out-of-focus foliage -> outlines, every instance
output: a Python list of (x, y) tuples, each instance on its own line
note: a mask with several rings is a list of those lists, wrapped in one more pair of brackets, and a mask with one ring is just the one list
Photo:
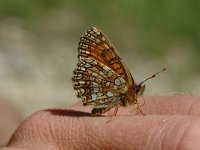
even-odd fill
[(129, 29), (134, 28), (141, 38), (138, 45), (143, 45), (147, 52), (151, 55), (158, 55), (175, 42), (189, 42), (193, 48), (192, 50), (199, 53), (200, 25), (199, 13), (200, 3), (199, 1), (193, 0), (189, 1), (185, 0), (167, 0), (161, 1), (157, 0), (149, 1), (143, 1), (137, 0), (133, 1), (129, 0), (122, 1), (118, 0), (114, 1), (105, 1), (107, 0), (99, 1), (86, 0), (84, 1), (62, 0), (28, 0), (0, 0), (0, 15), (1, 19), (9, 17), (16, 17), (22, 21), (25, 25), (30, 26), (41, 19), (48, 16), (52, 11), (59, 10), (66, 10), (71, 11), (78, 15), (82, 15), (84, 19), (85, 26), (96, 25), (101, 26), (112, 30), (109, 32)]

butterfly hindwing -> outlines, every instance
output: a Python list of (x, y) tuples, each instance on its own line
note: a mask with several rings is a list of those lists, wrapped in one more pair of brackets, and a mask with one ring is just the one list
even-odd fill
[(127, 82), (124, 79), (111, 69), (100, 62), (97, 61), (92, 58), (84, 58), (79, 61), (79, 62), (76, 69), (74, 71), (74, 75), (73, 79), (74, 85), (74, 89), (77, 90), (77, 96), (81, 98), (84, 104), (89, 105), (93, 105), (108, 104), (113, 101), (114, 96), (115, 97), (119, 97), (119, 95), (127, 92), (128, 88)]

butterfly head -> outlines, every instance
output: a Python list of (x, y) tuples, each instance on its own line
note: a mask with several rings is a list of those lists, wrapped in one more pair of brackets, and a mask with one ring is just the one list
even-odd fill
[(143, 93), (145, 89), (145, 85), (139, 84), (137, 86), (136, 84), (135, 91), (137, 96), (141, 96)]

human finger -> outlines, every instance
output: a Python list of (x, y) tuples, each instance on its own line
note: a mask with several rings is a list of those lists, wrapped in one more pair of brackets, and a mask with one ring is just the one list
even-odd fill
[(200, 124), (200, 119), (195, 117), (181, 116), (176, 115), (172, 116), (151, 115), (149, 116), (117, 116), (112, 119), (109, 117), (92, 117), (89, 113), (75, 110), (65, 109), (53, 109), (39, 112), (26, 119), (14, 134), (9, 143), (8, 146), (34, 149), (75, 149), (114, 149), (121, 150), (126, 149), (159, 150), (168, 149), (172, 150), (179, 149), (190, 150), (200, 148), (200, 134), (199, 130)]

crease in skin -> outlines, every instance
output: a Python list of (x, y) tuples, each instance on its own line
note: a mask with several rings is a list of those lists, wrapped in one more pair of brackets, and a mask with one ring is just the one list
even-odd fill
[(33, 117), (28, 117), (30, 118), (26, 118), (20, 125), (13, 134), (7, 145), (8, 146), (14, 146), (18, 144), (20, 142), (21, 146), (27, 147), (25, 146), (29, 145), (30, 141), (28, 140), (32, 140), (31, 138), (35, 139), (35, 131), (36, 127), (33, 120)]
[[(181, 149), (179, 150), (186, 149), (199, 149), (200, 145), (198, 141), (196, 144), (195, 146), (194, 143), (193, 142), (197, 140), (194, 140), (195, 138), (198, 139), (200, 138), (200, 136), (198, 132), (199, 131), (200, 121), (196, 122), (192, 121), (194, 122), (190, 122), (190, 123), (186, 129), (184, 131), (180, 139), (180, 141), (177, 146), (177, 148), (178, 150)], [(190, 143), (189, 145), (187, 144)], [(193, 144), (191, 144), (192, 142)]]
[[(112, 137), (116, 136), (117, 137), (121, 137), (121, 139), (119, 138), (113, 139), (118, 143), (118, 147), (115, 148), (126, 149), (138, 149), (140, 145), (143, 150), (144, 144), (144, 140), (146, 139), (146, 135), (142, 134), (144, 130), (140, 130), (140, 129), (143, 125), (141, 119), (143, 120), (142, 117), (136, 116), (126, 116), (126, 119), (123, 119), (123, 122), (119, 120), (116, 119), (116, 121), (120, 124), (115, 124), (115, 129), (117, 129), (113, 131), (113, 133)], [(146, 123), (144, 124), (148, 126), (150, 120), (149, 119), (145, 117)], [(122, 115), (120, 118), (124, 118)], [(119, 131), (122, 130), (121, 132)]]
[[(187, 115), (199, 116), (200, 114), (200, 112), (196, 111), (199, 110), (200, 102), (200, 101), (196, 100), (194, 100), (191, 102), (190, 103), (188, 110)], [(188, 97), (188, 99), (189, 99), (189, 98)]]
[(190, 96), (192, 97), (179, 95), (175, 95), (173, 96), (162, 96), (158, 97), (150, 96), (145, 97), (146, 103), (144, 106), (144, 111), (145, 109), (146, 114), (150, 114), (169, 115), (175, 115), (177, 114), (188, 115), (188, 113), (189, 105), (195, 101), (198, 104), (200, 101), (196, 98), (200, 98), (200, 97), (196, 97)]
[[(169, 119), (171, 119), (168, 125), (168, 129), (169, 128), (165, 133), (164, 131), (165, 135), (164, 133), (163, 138), (161, 145), (161, 150), (165, 150), (166, 147), (169, 147), (167, 148), (173, 150), (177, 150), (178, 146), (179, 146), (181, 141), (181, 137), (182, 137), (184, 133), (187, 129), (189, 125), (189, 121), (188, 122), (187, 118), (189, 119), (189, 117), (185, 116), (172, 116), (174, 117)], [(171, 143), (168, 142), (171, 140)], [(174, 147), (171, 147), (172, 146)]]
[[(82, 143), (82, 139), (77, 140), (79, 139), (76, 138), (81, 136), (80, 128), (82, 127), (82, 123), (80, 123), (82, 122), (78, 123), (77, 120), (75, 120), (71, 119), (71, 123), (69, 127), (66, 129), (70, 132), (67, 133), (70, 134), (70, 138), (66, 138), (69, 140), (67, 142), (69, 147), (67, 148), (70, 149), (78, 149), (82, 148), (80, 146), (81, 141)], [(74, 125), (77, 124), (79, 124), (79, 128), (76, 128), (78, 127)], [(63, 132), (65, 132), (66, 128), (64, 128)], [(79, 143), (78, 145), (76, 141), (79, 141)]]
[[(92, 123), (90, 122), (87, 126), (86, 130), (89, 131), (89, 135), (88, 133), (89, 138), (88, 138), (92, 149), (96, 149), (99, 148), (99, 149), (103, 148), (102, 145), (104, 145), (104, 139), (100, 138), (105, 136), (102, 134), (106, 132), (104, 131), (103, 131), (105, 127), (101, 125), (101, 119), (100, 121), (97, 117)], [(94, 140), (97, 139), (99, 140)]]
[(35, 126), (35, 132), (36, 130), (39, 136), (34, 138), (36, 139), (34, 140), (37, 140), (37, 138), (40, 138), (45, 141), (45, 143), (53, 142), (52, 141), (52, 135), (50, 129), (51, 131), (50, 127), (51, 129), (49, 122), (50, 124), (49, 120), (45, 119), (45, 123), (44, 120), (41, 124), (40, 119), (43, 119), (44, 116), (40, 116), (42, 117), (34, 117), (32, 121), (34, 122), (31, 124)]
[[(154, 150), (156, 146), (156, 149), (161, 149), (162, 145), (161, 147), (161, 143), (156, 143), (157, 139), (159, 141), (161, 139), (164, 132), (168, 126), (168, 124), (170, 123), (166, 124), (166, 120), (167, 118), (168, 123), (170, 120), (169, 120), (170, 118), (169, 117), (165, 118), (165, 120), (163, 123), (162, 119), (156, 126), (156, 128), (155, 126), (152, 130), (151, 129), (149, 133), (150, 133), (147, 140), (146, 149), (153, 150)], [(155, 145), (156, 144), (158, 145)]]
[(164, 131), (166, 132), (162, 132), (164, 133), (163, 138), (161, 141), (160, 149), (163, 150), (164, 150), (165, 146), (167, 142), (168, 139), (169, 141), (169, 136), (171, 133), (174, 134), (172, 132), (175, 127), (176, 127), (177, 121), (175, 124), (174, 123), (172, 127), (171, 124), (172, 126), (172, 122), (169, 122), (166, 126), (165, 130), (168, 126), (169, 129), (167, 131), (169, 132)]
[(57, 130), (60, 128), (56, 126), (59, 125), (54, 123), (56, 122), (53, 122), (49, 121), (49, 123), (48, 127), (47, 127), (51, 138), (49, 139), (50, 141), (50, 143), (52, 143), (56, 146), (58, 146), (55, 148), (60, 149), (62, 148), (62, 145), (60, 144), (56, 144), (61, 142), (58, 138), (57, 133), (59, 135), (57, 131)]
[[(31, 116), (24, 120), (15, 132), (9, 142), (7, 146), (14, 147), (14, 146), (18, 146), (23, 148), (24, 147), (32, 149), (34, 148), (38, 148), (38, 146), (37, 145), (41, 143), (42, 140), (38, 140), (36, 139), (40, 139), (41, 136), (34, 133), (38, 133), (39, 129), (39, 125), (38, 120), (40, 119), (34, 116)], [(33, 144), (34, 142), (34, 146)]]
[[(89, 146), (89, 149), (96, 149), (97, 146), (98, 148), (98, 143), (94, 143), (98, 140), (94, 140), (96, 139), (95, 132), (95, 131), (93, 132), (92, 128), (93, 130), (95, 126), (94, 122), (89, 122), (87, 121), (86, 125), (85, 123), (85, 119), (83, 120), (78, 120), (81, 121), (80, 125), (77, 129), (80, 134), (78, 135), (74, 135), (75, 137), (79, 139), (79, 148), (77, 149), (81, 149), (85, 150), (88, 149)], [(99, 127), (97, 126), (98, 129), (102, 127)], [(77, 146), (77, 143), (76, 144)]]
[[(60, 144), (58, 146), (60, 150), (61, 150), (66, 148), (64, 148), (64, 144), (65, 142), (64, 142), (64, 139), (62, 138), (62, 136), (58, 136), (58, 139), (60, 141)], [(63, 126), (66, 125), (64, 123), (63, 124), (61, 119), (59, 120), (61, 122), (60, 124), (60, 128), (56, 129), (56, 131), (58, 131), (58, 133), (60, 133), (60, 135), (62, 135)], [(58, 135), (59, 135), (59, 134)]]
[[(32, 136), (35, 138), (32, 138), (35, 143), (33, 146), (34, 148), (35, 146), (37, 150), (38, 148), (39, 150), (38, 145), (48, 145), (48, 148), (53, 147), (51, 148), (58, 149), (59, 149), (58, 145), (55, 143), (57, 142), (55, 138), (56, 138), (56, 136), (54, 122), (47, 117), (49, 117), (48, 114), (44, 113), (41, 115), (36, 115), (32, 117), (31, 116), (31, 121), (33, 123), (29, 126), (34, 126), (33, 128), (33, 132), (35, 132), (39, 135), (35, 136), (36, 135)], [(29, 138), (31, 137), (30, 135)], [(27, 135), (29, 135), (28, 133)], [(41, 121), (42, 120), (44, 121)], [(42, 141), (44, 142), (41, 142)]]
[(173, 105), (171, 106), (173, 107), (169, 106), (169, 108), (171, 108), (169, 112), (171, 114), (176, 114), (189, 115), (188, 112), (189, 114), (188, 110), (189, 111), (191, 104), (193, 100), (188, 100), (191, 98), (183, 96), (182, 99), (182, 101), (179, 100), (181, 99), (176, 99), (179, 97), (174, 97), (174, 102), (169, 104)]
[[(72, 140), (73, 138), (72, 139), (73, 135), (72, 136), (73, 123), (72, 119), (71, 117), (68, 123), (71, 123), (67, 125), (70, 127), (68, 127), (68, 131), (67, 131), (68, 133), (68, 137), (69, 141), (68, 140), (67, 142), (69, 146), (71, 144), (68, 142), (71, 141), (72, 146), (73, 148), (73, 144), (74, 142)], [(63, 127), (62, 130), (65, 130), (65, 127)], [(67, 147), (67, 149), (70, 149), (70, 147)], [(62, 142), (64, 140), (62, 137)], [(69, 131), (69, 129), (70, 129), (70, 130)], [(64, 146), (63, 145), (63, 147), (64, 147)]]
[[(87, 125), (84, 125), (84, 123), (82, 120), (78, 129), (77, 127), (78, 133), (78, 135), (74, 135), (74, 137), (81, 137), (78, 139), (82, 139), (78, 141), (80, 141), (78, 144), (79, 144), (79, 148), (77, 149), (83, 149), (84, 150), (88, 148), (86, 147), (90, 144), (91, 144), (90, 136), (87, 134), (90, 133), (88, 129), (87, 130)], [(77, 145), (77, 143), (75, 144)]]
[[(183, 99), (180, 99), (180, 96), (178, 100), (178, 96), (176, 101), (176, 99), (175, 98), (175, 102), (173, 102), (175, 105), (172, 110), (172, 111), (173, 113), (174, 114), (178, 114), (192, 116), (199, 116), (200, 113), (198, 105), (199, 107), (200, 105), (200, 101), (195, 98), (197, 97), (182, 96), (184, 97), (181, 97)], [(177, 111), (173, 111), (173, 110), (175, 110)]]
[[(188, 132), (189, 132), (189, 129), (192, 128), (188, 126), (183, 133), (179, 141), (180, 141), (177, 145), (176, 149), (180, 150), (179, 149), (181, 150), (183, 148), (180, 148), (185, 146), (182, 146), (185, 145), (184, 142), (183, 142)], [(181, 144), (183, 143), (183, 145)]]

